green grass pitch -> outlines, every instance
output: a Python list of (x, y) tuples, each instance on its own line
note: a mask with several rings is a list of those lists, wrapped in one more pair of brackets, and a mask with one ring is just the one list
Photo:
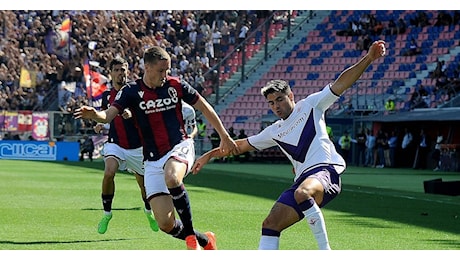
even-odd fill
[[(185, 250), (185, 243), (160, 232), (152, 232), (142, 211), (143, 204), (133, 175), (122, 173), (116, 175), (116, 193), (113, 205), (113, 218), (105, 235), (99, 235), (96, 230), (102, 211), (100, 196), (104, 165), (102, 161), (88, 162), (53, 162), (0, 160), (0, 255), (6, 251), (45, 250)], [(460, 196), (452, 196), (424, 193), (423, 181), (438, 178), (445, 180), (460, 180), (460, 172), (437, 172), (407, 169), (382, 169), (349, 167), (342, 176), (343, 192), (323, 210), (331, 246), (334, 250), (429, 250), (451, 252), (460, 249)], [(186, 187), (190, 194), (195, 228), (201, 231), (211, 230), (216, 233), (220, 250), (237, 251), (241, 250), (254, 251), (258, 246), (261, 224), (279, 194), (292, 184), (291, 166), (287, 164), (270, 164), (210, 163), (197, 175), (190, 175), (185, 178)], [(279, 249), (295, 252), (299, 250), (316, 250), (316, 243), (306, 223), (301, 221), (282, 233)]]

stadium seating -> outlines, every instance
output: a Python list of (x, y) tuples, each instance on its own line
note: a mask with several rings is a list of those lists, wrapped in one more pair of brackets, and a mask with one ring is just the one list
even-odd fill
[[(372, 109), (384, 111), (384, 102), (390, 95), (397, 96), (396, 110), (407, 110), (411, 109), (410, 99), (418, 83), (433, 90), (436, 82), (430, 76), (433, 65), (438, 59), (445, 60), (448, 65), (447, 74), (452, 77), (460, 59), (458, 54), (449, 51), (456, 47), (460, 38), (459, 25), (445, 26), (435, 26), (437, 11), (425, 11), (431, 24), (424, 27), (411, 26), (410, 21), (419, 11), (403, 10), (353, 11), (339, 10), (333, 11), (319, 24), (296, 44), (268, 71), (245, 93), (249, 96), (260, 95), (259, 90), (268, 80), (277, 78), (289, 81), (296, 96), (302, 97), (317, 91), (336, 78), (342, 70), (356, 62), (365, 52), (356, 50), (356, 42), (359, 36), (338, 36), (337, 31), (345, 30), (349, 22), (357, 20), (365, 13), (374, 14), (375, 18), (386, 26), (390, 20), (403, 19), (408, 26), (404, 34), (371, 36), (372, 40), (382, 39), (386, 41), (388, 49), (387, 55), (383, 60), (371, 65), (361, 78), (331, 109), (342, 111), (350, 101), (353, 107), (361, 107), (365, 104), (371, 104)], [(245, 115), (252, 111), (258, 111), (264, 115), (269, 113), (264, 100), (253, 98), (249, 101), (245, 99), (237, 99), (235, 106), (240, 108), (238, 114)], [(437, 94), (431, 91), (429, 99), (432, 101), (430, 106), (434, 107), (445, 102), (449, 97), (445, 94)], [(421, 54), (410, 56), (404, 56), (409, 47), (410, 39), (415, 39), (420, 46)], [(253, 107), (246, 109), (244, 104), (249, 102), (253, 103)], [(248, 125), (241, 125), (246, 128), (258, 128)], [(226, 121), (226, 126), (234, 123)], [(227, 111), (221, 112), (225, 115)]]

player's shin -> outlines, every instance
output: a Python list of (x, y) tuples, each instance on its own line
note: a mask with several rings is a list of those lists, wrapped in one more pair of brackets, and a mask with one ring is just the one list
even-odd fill
[(311, 198), (306, 201), (302, 202), (299, 206), (305, 216), (305, 218), (318, 244), (318, 248), (321, 250), (330, 250), (330, 247), (326, 229), (325, 221), (321, 211), (319, 207), (315, 202), (313, 198)]

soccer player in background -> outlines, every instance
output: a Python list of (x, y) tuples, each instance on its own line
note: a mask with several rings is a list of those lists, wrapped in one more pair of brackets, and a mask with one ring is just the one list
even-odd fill
[[(346, 170), (346, 162), (336, 150), (327, 133), (325, 121), (325, 111), (338, 99), (341, 94), (355, 83), (373, 61), (385, 55), (385, 41), (375, 41), (370, 47), (368, 53), (356, 63), (342, 72), (338, 78), (324, 87), (321, 91), (310, 95), (296, 103), (293, 94), (287, 82), (282, 80), (270, 80), (261, 90), (261, 94), (265, 97), (270, 108), (280, 119), (257, 134), (244, 139), (237, 139), (237, 154), (255, 150), (263, 150), (277, 145), (290, 160), (294, 168), (294, 184), (280, 195), (268, 215), (263, 222), (261, 236), (258, 249), (265, 250), (279, 249), (279, 240), (282, 231), (305, 218), (317, 242), (319, 250), (331, 250), (327, 234), (325, 221), (321, 209), (341, 192), (341, 179), (340, 174)], [(211, 158), (232, 155), (232, 151), (222, 151), (222, 149), (213, 149), (196, 160), (192, 170), (193, 174), (197, 174)]]
[[(125, 111), (123, 115), (119, 114), (107, 125), (99, 123), (94, 127), (95, 132), (99, 133), (104, 129), (108, 129), (108, 139), (103, 148), (104, 160), (105, 165), (101, 196), (104, 214), (98, 225), (98, 233), (103, 234), (107, 231), (109, 222), (112, 218), (112, 204), (115, 192), (115, 175), (118, 170), (124, 171), (126, 170), (133, 173), (139, 186), (144, 204), (144, 212), (147, 217), (150, 226), (153, 231), (157, 232), (159, 229), (158, 225), (152, 214), (151, 206), (146, 198), (146, 194), (144, 184), (144, 174), (142, 145), (140, 137), (134, 121), (130, 116), (129, 111)], [(108, 108), (121, 88), (127, 83), (128, 71), (128, 62), (122, 58), (116, 57), (110, 62), (109, 67), (111, 79), (111, 88), (103, 93), (102, 104), (101, 108), (106, 109)], [(123, 116), (127, 117), (126, 120)]]
[[(195, 158), (194, 144), (192, 139), (186, 134), (183, 118), (181, 100), (185, 101), (201, 112), (207, 120), (217, 131), (221, 138), (220, 149), (224, 152), (233, 152), (236, 148), (236, 143), (230, 137), (212, 106), (188, 83), (177, 78), (168, 76), (171, 66), (171, 57), (164, 49), (158, 46), (145, 49), (144, 54), (145, 73), (142, 78), (131, 84), (124, 86), (118, 93), (114, 101), (109, 108), (103, 111), (97, 111), (94, 107), (83, 106), (75, 110), (74, 117), (92, 119), (98, 122), (108, 123), (127, 108), (129, 108), (141, 135), (144, 158), (145, 180), (146, 194), (160, 228), (164, 232), (176, 238), (185, 240), (187, 249), (197, 250), (204, 249), (217, 249), (215, 235), (211, 232), (202, 233), (195, 230), (192, 221), (192, 212), (188, 193), (182, 180), (191, 169)], [(174, 207), (179, 216), (180, 220), (175, 219)]]
[(182, 111), (184, 123), (186, 131), (186, 132), (191, 139), (193, 139), (197, 136), (198, 132), (198, 129), (196, 119), (196, 113), (194, 108), (190, 105), (182, 101)]

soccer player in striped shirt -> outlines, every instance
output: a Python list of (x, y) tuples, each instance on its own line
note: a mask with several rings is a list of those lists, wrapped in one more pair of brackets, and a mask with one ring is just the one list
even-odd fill
[[(141, 139), (137, 129), (135, 123), (128, 110), (121, 114), (117, 115), (109, 124), (98, 123), (94, 128), (95, 132), (99, 133), (104, 129), (108, 130), (108, 139), (103, 148), (104, 160), (105, 165), (101, 196), (104, 214), (98, 225), (98, 233), (103, 234), (107, 231), (109, 222), (112, 218), (112, 204), (115, 193), (115, 175), (118, 170), (133, 172), (141, 192), (141, 196), (144, 203), (144, 212), (149, 222), (150, 228), (157, 233), (159, 229), (158, 225), (152, 214), (151, 207), (147, 199), (144, 184), (144, 177), (143, 156)], [(114, 100), (119, 90), (127, 83), (128, 71), (128, 62), (120, 57), (116, 57), (110, 62), (109, 67), (111, 79), (110, 88), (103, 93), (101, 109), (107, 109)]]
[[(189, 172), (195, 159), (194, 143), (185, 130), (181, 104), (182, 100), (199, 110), (207, 120), (217, 131), (221, 138), (220, 149), (224, 152), (228, 151), (233, 152), (236, 148), (236, 143), (229, 135), (217, 114), (210, 104), (188, 83), (178, 78), (168, 76), (171, 68), (171, 57), (163, 48), (155, 46), (145, 49), (144, 54), (145, 73), (142, 78), (131, 84), (126, 85), (120, 90), (111, 106), (103, 111), (97, 111), (94, 107), (83, 106), (75, 110), (74, 118), (85, 118), (104, 123), (110, 122), (118, 114), (129, 108), (141, 135), (144, 158), (145, 180), (146, 194), (160, 228), (164, 232), (176, 238), (185, 240), (187, 249), (217, 249), (214, 233), (210, 232), (202, 233), (195, 230), (192, 221), (192, 213), (188, 193), (184, 186), (183, 179)], [(174, 209), (175, 208), (181, 220), (176, 220)]]

